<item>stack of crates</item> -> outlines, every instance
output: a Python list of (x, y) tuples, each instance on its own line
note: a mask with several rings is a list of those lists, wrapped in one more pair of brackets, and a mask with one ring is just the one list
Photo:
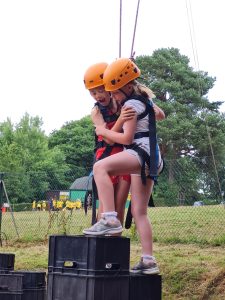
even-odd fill
[(30, 271), (13, 271), (15, 272), (10, 272), (11, 275), (16, 276), (22, 276), (22, 289), (23, 293), (22, 296), (22, 300), (45, 300), (46, 298), (46, 272)]
[(156, 274), (152, 275), (132, 274), (131, 272), (130, 277), (130, 293), (129, 300), (161, 300), (162, 298), (162, 284), (161, 275)]
[(9, 272), (14, 270), (15, 258), (15, 254), (11, 253), (0, 253), (0, 274), (7, 274)]
[(130, 240), (124, 237), (90, 236), (67, 236), (60, 235), (56, 236), (50, 236), (49, 245), (48, 276), (47, 300), (129, 300), (129, 285), (130, 279), (129, 272), (130, 250)]
[(49, 243), (48, 274), (47, 300), (161, 300), (161, 275), (147, 275), (133, 274), (129, 272), (130, 267), (129, 263), (130, 259), (130, 240), (124, 237), (102, 236), (73, 236), (57, 235), (55, 236), (50, 236)]
[(46, 272), (21, 271), (14, 271), (15, 254), (0, 253), (0, 300), (46, 300)]

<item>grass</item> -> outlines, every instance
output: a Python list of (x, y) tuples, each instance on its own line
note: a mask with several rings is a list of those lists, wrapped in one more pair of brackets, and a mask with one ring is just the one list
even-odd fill
[[(219, 300), (224, 299), (225, 287), (225, 268), (224, 247), (201, 246), (194, 244), (187, 245), (179, 244), (171, 244), (154, 243), (155, 254), (161, 271), (163, 282), (163, 299), (168, 300), (200, 300)], [(15, 262), (15, 270), (30, 270), (47, 271), (48, 259), (48, 241), (44, 242), (19, 242), (2, 247), (1, 252), (15, 253), (16, 257)], [(136, 242), (131, 244), (131, 266), (138, 261), (140, 253), (140, 245)]]
[[(153, 225), (154, 241), (154, 253), (159, 264), (163, 280), (163, 299), (168, 300), (209, 300), (219, 300), (224, 299), (225, 289), (225, 258), (224, 254), (225, 242), (225, 227), (224, 206), (216, 206), (192, 207), (173, 207), (149, 208), (149, 216)], [(71, 212), (66, 211), (56, 212), (16, 212), (14, 215), (20, 238), (17, 238), (15, 228), (12, 221), (12, 215), (8, 212), (3, 214), (2, 227), (2, 244), (3, 242), (2, 252), (12, 252), (16, 254), (16, 269), (37, 270), (47, 270), (48, 258), (48, 236), (51, 234), (80, 234), (83, 228), (90, 225), (91, 215), (90, 210), (86, 217), (81, 209)], [(124, 230), (123, 235), (131, 238), (131, 265), (137, 262), (140, 256), (140, 245), (138, 237), (133, 227), (129, 230)], [(6, 235), (7, 240), (3, 239)]]
[[(203, 245), (210, 245), (214, 246), (225, 245), (225, 211), (223, 206), (218, 205), (216, 206), (190, 207), (171, 207), (149, 208), (149, 216), (152, 222), (155, 242), (168, 243), (179, 243), (186, 244), (193, 243)], [(54, 212), (38, 211), (18, 212), (14, 213), (15, 220), (19, 235), (19, 241), (45, 241), (49, 234), (78, 234), (82, 232), (82, 229), (90, 225), (91, 219), (91, 209), (86, 216), (82, 210), (74, 210), (73, 212), (67, 211)], [(6, 236), (8, 240), (18, 240), (12, 219), (11, 214), (8, 212), (3, 214), (2, 231)], [(124, 230), (124, 235), (130, 237), (134, 238), (136, 234), (132, 230)]]

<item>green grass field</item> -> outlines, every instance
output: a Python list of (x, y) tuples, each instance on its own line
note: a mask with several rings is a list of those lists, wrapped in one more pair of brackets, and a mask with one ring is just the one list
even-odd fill
[[(225, 291), (225, 219), (224, 215), (225, 211), (223, 206), (206, 206), (202, 207), (179, 207), (149, 208), (149, 216), (152, 221), (155, 242), (154, 243), (154, 254), (157, 259), (163, 279), (163, 299), (168, 300), (220, 300), (224, 299)], [(16, 254), (15, 269), (19, 270), (23, 269), (28, 270), (43, 270), (47, 271), (48, 259), (48, 235), (65, 233), (70, 234), (81, 234), (83, 228), (90, 225), (91, 211), (85, 216), (83, 210), (76, 210), (71, 214), (67, 211), (63, 211), (58, 213), (40, 212), (18, 212), (14, 214), (15, 220), (20, 237), (21, 238), (17, 239), (11, 216), (9, 212), (3, 214), (2, 228), (3, 233), (7, 236), (7, 241), (3, 240), (1, 252), (10, 252)], [(124, 230), (123, 235), (131, 238), (131, 258), (130, 260), (131, 266), (139, 260), (141, 251), (139, 241), (133, 226), (130, 230)]]
[[(183, 243), (185, 244), (192, 243), (214, 245), (225, 245), (225, 210), (223, 206), (218, 205), (216, 206), (188, 207), (171, 207), (149, 208), (149, 216), (153, 226), (154, 241), (166, 243)], [(20, 241), (46, 240), (49, 234), (82, 234), (82, 229), (90, 225), (91, 219), (91, 209), (86, 216), (83, 210), (65, 211), (54, 212), (42, 211), (33, 211), (15, 212), (14, 217)], [(18, 239), (12, 217), (11, 212), (2, 213), (2, 231), (9, 240), (13, 240)], [(131, 230), (124, 230), (124, 235), (133, 238), (137, 238), (133, 229)]]

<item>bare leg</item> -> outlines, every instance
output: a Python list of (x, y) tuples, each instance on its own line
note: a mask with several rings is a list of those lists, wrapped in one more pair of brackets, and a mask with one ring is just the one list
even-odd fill
[(99, 198), (100, 202), (103, 203), (103, 212), (115, 211), (114, 193), (114, 189), (109, 175), (120, 175), (134, 173), (140, 174), (140, 165), (137, 158), (124, 151), (119, 153), (112, 156), (106, 158), (95, 163), (93, 168), (95, 180), (97, 186)]
[(124, 218), (125, 206), (129, 191), (130, 186), (130, 182), (127, 181), (121, 178), (120, 178), (118, 183), (115, 187), (115, 209), (118, 215), (117, 216), (117, 217), (120, 221), (122, 225), (123, 224)]
[(140, 237), (142, 248), (143, 253), (146, 254), (152, 255), (153, 249), (152, 229), (151, 224), (148, 218), (147, 213), (148, 201), (154, 184), (153, 180), (148, 179), (146, 185), (142, 184), (140, 176), (132, 175), (131, 179), (132, 213)]

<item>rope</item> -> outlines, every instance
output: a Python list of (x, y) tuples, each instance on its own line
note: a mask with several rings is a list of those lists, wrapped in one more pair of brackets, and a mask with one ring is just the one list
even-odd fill
[(138, 0), (136, 12), (136, 15), (134, 27), (133, 36), (131, 50), (130, 57), (133, 58), (134, 54), (133, 50), (134, 46), (135, 37), (136, 31), (137, 22), (139, 9), (140, 0)]
[(119, 34), (119, 58), (121, 58), (121, 46), (122, 42), (121, 44), (122, 32), (122, 0), (120, 0), (120, 19)]
[[(188, 19), (189, 28), (191, 41), (193, 54), (194, 58), (194, 61), (196, 69), (199, 71), (199, 65), (198, 54), (197, 49), (195, 36), (194, 25), (193, 21), (191, 5), (190, 0), (186, 0), (186, 7)], [(223, 201), (223, 194), (220, 181), (218, 174), (218, 170), (216, 164), (216, 163), (212, 142), (210, 131), (206, 117), (207, 112), (204, 106), (202, 104), (203, 112), (205, 111), (204, 118), (204, 120), (208, 137), (208, 138), (210, 149), (212, 155), (213, 163), (214, 167), (219, 190), (222, 201)], [(198, 77), (198, 81), (200, 96), (203, 94), (202, 84), (201, 84), (199, 76)]]

